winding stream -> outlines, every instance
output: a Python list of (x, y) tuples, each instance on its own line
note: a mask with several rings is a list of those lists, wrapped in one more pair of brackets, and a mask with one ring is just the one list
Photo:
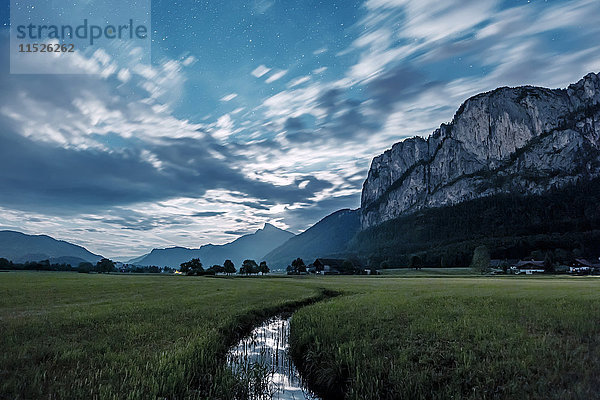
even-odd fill
[(289, 319), (280, 316), (271, 319), (253, 330), (249, 336), (243, 339), (227, 353), (227, 362), (234, 373), (245, 385), (248, 390), (247, 394), (250, 399), (261, 400), (271, 399), (288, 400), (307, 399), (316, 400), (320, 399), (306, 388), (299, 373), (288, 354)]

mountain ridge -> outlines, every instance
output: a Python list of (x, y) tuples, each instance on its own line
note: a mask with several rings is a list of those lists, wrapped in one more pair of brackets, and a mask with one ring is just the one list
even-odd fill
[(46, 235), (31, 235), (16, 231), (8, 230), (2, 230), (0, 233), (0, 257), (5, 258), (11, 261), (18, 263), (33, 261), (40, 261), (48, 259), (52, 263), (61, 263), (65, 262), (69, 263), (73, 266), (77, 266), (79, 262), (97, 262), (103, 257), (92, 253), (82, 246), (77, 245), (63, 240), (58, 240)]
[(494, 194), (516, 192), (535, 194), (543, 193), (552, 187), (562, 187), (583, 178), (590, 179), (600, 176), (600, 79), (597, 74), (591, 73), (565, 89), (552, 89), (530, 86), (512, 88), (504, 87), (476, 95), (465, 101), (456, 112), (451, 123), (441, 125), (427, 138), (416, 137), (403, 140), (373, 160), (361, 194), (361, 228), (365, 229), (421, 209), (450, 205)]
[(196, 249), (192, 249), (178, 246), (161, 249), (154, 249), (149, 253), (132, 259), (127, 263), (143, 266), (155, 265), (160, 267), (164, 266), (168, 266), (176, 268), (182, 263), (188, 261), (193, 258), (199, 258), (205, 266), (210, 266), (216, 264), (222, 265), (226, 259), (231, 259), (238, 268), (244, 259), (254, 259), (257, 261), (266, 254), (286, 241), (295, 234), (278, 228), (266, 222), (263, 228), (259, 229), (253, 233), (241, 236), (231, 242), (222, 245), (206, 244)]
[(358, 231), (360, 227), (360, 215), (359, 210), (341, 209), (325, 217), (303, 232), (291, 238), (283, 244), (267, 254), (264, 258), (273, 268), (284, 268), (291, 263), (293, 259), (300, 257), (308, 264), (318, 257), (344, 256), (346, 249), (348, 243)]

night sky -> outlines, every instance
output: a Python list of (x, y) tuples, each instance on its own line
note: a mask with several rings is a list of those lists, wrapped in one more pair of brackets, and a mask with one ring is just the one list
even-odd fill
[(600, 72), (600, 3), (596, 0), (549, 1), (433, 0), (301, 1), (284, 0), (215, 1), (152, 1), (152, 64), (122, 64), (120, 60), (86, 54), (85, 66), (105, 73), (92, 75), (9, 75), (9, 7), (5, 0), (0, 11), (0, 187), (0, 228), (50, 236), (75, 242), (105, 256), (126, 258), (171, 245), (195, 247), (208, 243), (225, 243), (268, 222), (297, 234), (336, 209), (359, 207), (361, 187), (372, 158), (407, 136), (425, 136), (442, 123), (450, 121), (457, 107), (470, 96), (500, 86), (535, 85), (564, 88), (589, 72)]

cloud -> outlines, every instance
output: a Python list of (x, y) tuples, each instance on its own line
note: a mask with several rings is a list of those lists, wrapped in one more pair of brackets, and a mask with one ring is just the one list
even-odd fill
[(252, 6), (254, 11), (258, 13), (262, 14), (266, 12), (275, 4), (273, 0), (253, 0)]
[[(255, 199), (291, 203), (315, 195), (314, 191), (329, 187), (328, 183), (315, 178), (307, 178), (311, 183), (301, 188), (291, 180), (276, 184), (263, 172), (250, 176), (242, 168), (248, 158), (233, 146), (225, 146), (215, 139), (226, 139), (237, 132), (235, 123), (229, 114), (222, 115), (214, 125), (199, 125), (175, 118), (167, 108), (163, 108), (153, 94), (162, 83), (163, 75), (177, 74), (181, 67), (166, 59), (157, 70), (137, 67), (126, 84), (114, 77), (31, 76), (27, 77), (0, 73), (0, 143), (0, 156), (4, 165), (0, 172), (0, 206), (21, 210), (59, 215), (73, 215), (147, 202), (157, 202), (179, 198), (202, 198), (208, 191), (221, 189), (235, 190)], [(156, 83), (151, 91), (139, 86), (148, 82)], [(256, 203), (255, 210), (264, 209), (262, 203)]]
[(247, 235), (248, 234), (252, 232), (245, 230), (228, 230), (224, 232), (224, 233), (228, 235), (239, 236)]
[(231, 93), (221, 98), (221, 101), (226, 102), (228, 102), (234, 99), (238, 96), (236, 93)]
[(192, 217), (206, 218), (211, 217), (220, 216), (225, 214), (225, 212), (219, 211), (218, 212), (212, 211), (204, 211), (202, 212), (197, 212), (193, 214), (192, 213)]
[(424, 92), (440, 84), (430, 81), (425, 75), (410, 67), (401, 64), (386, 71), (367, 83), (366, 88), (370, 98), (375, 102), (376, 106), (388, 111), (393, 108), (394, 104), (401, 101), (407, 101), (420, 95)]
[(287, 86), (291, 88), (300, 85), (309, 81), (312, 78), (309, 76), (301, 76), (303, 77), (299, 77), (291, 81), (290, 82)]
[(262, 77), (270, 71), (271, 71), (271, 68), (269, 68), (264, 65), (260, 65), (252, 71), (252, 75), (258, 78)]
[(193, 56), (189, 56), (183, 60), (182, 65), (187, 67), (190, 66), (196, 62), (198, 60)]
[(276, 81), (280, 79), (287, 74), (288, 71), (286, 70), (281, 70), (274, 73), (269, 77), (266, 79), (266, 83), (271, 83)]

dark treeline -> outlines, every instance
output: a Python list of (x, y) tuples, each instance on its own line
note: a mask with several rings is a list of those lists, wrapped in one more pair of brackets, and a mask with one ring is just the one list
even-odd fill
[(598, 257), (600, 250), (600, 178), (560, 189), (554, 189), (544, 195), (523, 196), (516, 193), (497, 195), (465, 202), (454, 206), (443, 207), (421, 211), (392, 220), (358, 233), (349, 244), (349, 251), (368, 261), (370, 265), (408, 265), (416, 255), (424, 266), (469, 266), (475, 248), (484, 245), (489, 249), (491, 257), (495, 259), (517, 259), (549, 253), (558, 260), (566, 262), (575, 257)]
[(239, 270), (236, 269), (234, 263), (230, 260), (225, 260), (224, 265), (214, 265), (205, 269), (200, 259), (196, 258), (187, 262), (181, 263), (179, 271), (181, 273), (190, 276), (197, 276), (223, 274), (229, 275), (237, 273), (241, 275), (249, 275), (260, 274), (265, 275), (269, 273), (270, 269), (265, 261), (263, 261), (258, 265), (255, 260), (248, 259), (244, 260)]
[(29, 271), (75, 271), (70, 264), (63, 263), (59, 264), (51, 264), (49, 260), (38, 261), (36, 262), (14, 263), (4, 258), (0, 258), (0, 270), (6, 270)]
[(74, 267), (70, 264), (64, 263), (52, 263), (48, 260), (20, 263), (15, 263), (4, 258), (0, 258), (0, 270), (29, 271), (61, 271), (87, 273), (112, 273), (116, 272), (127, 273), (172, 273), (175, 271), (173, 268), (152, 266), (138, 266), (128, 265), (118, 268), (112, 260), (106, 259), (102, 259), (95, 264), (88, 262), (81, 262), (78, 266)]

